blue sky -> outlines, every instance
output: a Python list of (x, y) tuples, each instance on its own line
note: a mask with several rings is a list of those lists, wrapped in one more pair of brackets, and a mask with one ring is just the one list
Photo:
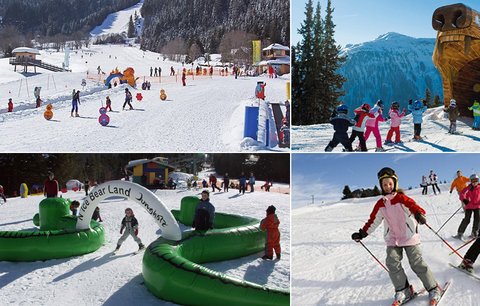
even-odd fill
[(406, 153), (390, 154), (363, 154), (359, 153), (345, 154), (319, 153), (315, 154), (292, 154), (292, 209), (311, 204), (311, 196), (315, 194), (315, 204), (331, 201), (338, 201), (341, 197), (344, 186), (349, 185), (352, 190), (363, 187), (371, 188), (378, 183), (377, 178), (377, 172), (382, 168), (387, 166), (393, 168), (399, 177), (399, 184), (401, 188), (418, 187), (423, 174), (428, 175), (430, 170), (434, 170), (441, 181), (447, 180), (449, 183), (455, 176), (457, 170), (462, 170), (463, 174), (468, 177), (471, 173), (480, 173), (480, 154), (433, 153), (429, 154), (417, 153), (410, 154)]
[[(336, 25), (336, 34), (335, 38), (338, 44), (344, 46), (349, 43), (358, 43), (373, 40), (382, 34), (389, 32), (395, 32), (418, 38), (436, 38), (436, 32), (431, 25), (431, 20), (434, 10), (441, 6), (458, 3), (460, 2), (480, 11), (480, 1), (468, 0), (457, 1), (435, 0), (332, 0), (332, 5), (335, 9), (333, 17)], [(292, 0), (291, 4), (292, 30), (292, 44), (296, 44), (300, 39), (297, 31), (305, 17), (305, 5), (308, 0)], [(324, 17), (327, 0), (320, 0), (322, 11)], [(314, 0), (314, 8), (318, 1)]]

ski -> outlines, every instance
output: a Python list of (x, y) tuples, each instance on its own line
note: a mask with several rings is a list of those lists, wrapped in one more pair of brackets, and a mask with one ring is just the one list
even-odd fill
[(139, 250), (132, 253), (132, 256), (134, 256), (140, 253), (143, 253), (145, 249), (141, 249), (143, 250)]
[(449, 264), (450, 266), (462, 272), (475, 279), (480, 281), (480, 276), (461, 268), (450, 263)]
[(441, 293), (440, 298), (436, 301), (430, 301), (430, 306), (435, 306), (439, 304), (447, 290), (449, 289), (451, 282), (452, 281), (447, 281), (441, 289), (442, 292)]

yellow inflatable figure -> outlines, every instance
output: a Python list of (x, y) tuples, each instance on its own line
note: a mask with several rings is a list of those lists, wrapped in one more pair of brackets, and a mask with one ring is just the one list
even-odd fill
[(21, 198), (27, 198), (28, 196), (28, 188), (26, 184), (27, 183), (22, 183), (20, 186), (20, 194)]
[(126, 81), (130, 86), (135, 87), (136, 87), (136, 80), (139, 78), (135, 78), (134, 74), (134, 70), (132, 67), (128, 67), (123, 73), (123, 77), (120, 78), (121, 81)]

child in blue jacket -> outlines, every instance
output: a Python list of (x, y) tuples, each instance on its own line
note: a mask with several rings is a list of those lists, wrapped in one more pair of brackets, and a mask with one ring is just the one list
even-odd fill
[(423, 121), (423, 114), (426, 110), (427, 108), (421, 101), (417, 100), (413, 103), (409, 103), (408, 108), (408, 109), (412, 114), (414, 126), (414, 140), (420, 140), (423, 138), (420, 136), (421, 132), (421, 125)]

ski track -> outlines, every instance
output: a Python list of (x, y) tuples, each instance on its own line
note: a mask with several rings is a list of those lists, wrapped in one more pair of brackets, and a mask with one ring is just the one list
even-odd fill
[[(403, 118), (400, 128), (401, 132), (401, 139), (405, 143), (402, 145), (395, 145), (394, 148), (388, 150), (389, 153), (407, 152), (473, 152), (480, 151), (480, 133), (471, 129), (472, 118), (461, 117), (457, 122), (457, 130), (463, 134), (457, 135), (452, 135), (447, 133), (449, 128), (450, 122), (443, 111), (443, 107), (436, 108), (428, 109), (424, 114), (423, 119), (421, 135), (428, 137), (423, 141), (419, 142), (411, 141), (413, 137), (413, 129), (412, 116), (408, 115)], [(292, 131), (292, 139), (294, 139), (292, 150), (296, 151), (315, 152), (323, 152), (325, 148), (333, 136), (334, 131), (332, 125), (328, 123), (305, 126), (293, 126)], [(385, 141), (390, 126), (390, 122), (380, 122), (379, 125), (382, 141)], [(371, 135), (367, 141), (367, 148), (376, 148), (375, 136)], [(343, 147), (340, 143), (332, 152), (342, 152)], [(356, 139), (354, 146), (359, 142)], [(384, 145), (385, 149), (390, 147)], [(350, 136), (351, 128), (348, 133)]]
[[(258, 80), (267, 82), (266, 93), (268, 101), (283, 102), (285, 98), (285, 85), (290, 76), (271, 79), (264, 77), (240, 77), (236, 81), (233, 76), (219, 77), (216, 67), (213, 78), (188, 76), (185, 88), (181, 84), (181, 75), (176, 79), (167, 75), (172, 65), (178, 72), (183, 68), (181, 63), (166, 61), (159, 54), (141, 50), (136, 46), (131, 47), (107, 45), (94, 45), (87, 49), (71, 53), (70, 66), (74, 72), (52, 73), (39, 68), (36, 75), (30, 74), (28, 78), (18, 73), (13, 73), (13, 66), (8, 64), (8, 59), (0, 59), (0, 69), (5, 69), (6, 75), (0, 82), (0, 100), (14, 99), (14, 113), (6, 113), (6, 103), (0, 102), (0, 128), (5, 132), (0, 134), (0, 143), (11, 152), (116, 152), (189, 152), (202, 151), (207, 152), (242, 151), (244, 107), (256, 103), (253, 93)], [(139, 90), (144, 76), (150, 76), (150, 66), (162, 68), (162, 83), (152, 82), (151, 91), (136, 90), (125, 84), (109, 89), (99, 80), (86, 79), (86, 70), (94, 78), (99, 78), (96, 69), (99, 64), (106, 75), (117, 67), (121, 72), (128, 67), (134, 67)], [(107, 112), (111, 123), (105, 128), (98, 123), (99, 109), (108, 94), (111, 98), (113, 112)], [(80, 90), (79, 118), (70, 118), (72, 89)], [(44, 62), (60, 65), (63, 60), (63, 53), (41, 51)], [(124, 90), (127, 86), (132, 93), (134, 111), (122, 111)], [(32, 89), (37, 86), (41, 86), (42, 106), (36, 110)], [(42, 116), (47, 103), (52, 103), (54, 116), (49, 122)], [(262, 147), (255, 150), (266, 151), (289, 151), (284, 149)], [(167, 96), (166, 102), (159, 99), (160, 89), (165, 89)], [(138, 102), (135, 95), (142, 92), (143, 100)], [(86, 88), (80, 86), (82, 78), (87, 80)]]
[[(15, 263), (7, 262), (0, 262), (0, 305), (135, 305), (175, 305), (160, 300), (150, 293), (143, 284), (142, 269), (142, 255), (131, 256), (139, 248), (131, 238), (126, 240), (117, 255), (111, 255), (121, 234), (118, 233), (125, 208), (131, 207), (140, 223), (139, 236), (147, 246), (160, 235), (157, 224), (141, 207), (127, 200), (105, 200), (100, 205), (106, 239), (105, 245), (93, 253), (69, 258), (44, 261)], [(280, 222), (282, 257), (281, 261), (265, 261), (260, 258), (264, 252), (233, 260), (206, 264), (208, 268), (224, 273), (232, 277), (265, 285), (270, 287), (289, 288), (290, 282), (290, 196), (286, 194), (258, 191), (237, 197), (237, 191), (233, 190), (227, 193), (219, 192), (211, 193), (211, 200), (218, 212), (245, 215), (261, 219), (265, 217), (265, 208), (272, 204), (276, 206)], [(7, 203), (1, 206), (0, 230), (17, 230), (34, 228), (31, 218), (38, 212), (38, 203), (44, 196), (31, 196), (26, 199), (9, 198)], [(181, 198), (190, 195), (200, 196), (201, 188), (197, 191), (177, 190), (159, 190), (155, 193), (170, 209), (179, 208)], [(83, 192), (68, 192), (64, 197), (81, 200), (85, 197)], [(181, 225), (182, 230), (188, 228)]]
[[(351, 240), (350, 235), (365, 224), (378, 197), (342, 201), (324, 206), (308, 206), (292, 210), (292, 305), (389, 305), (393, 300), (394, 290), (388, 275), (363, 247)], [(448, 263), (459, 265), (460, 259), (454, 255), (449, 256), (451, 250), (431, 231), (425, 226), (420, 226), (423, 256), (439, 283), (452, 279), (452, 285), (442, 300), (441, 305), (453, 305), (464, 306), (477, 305), (480, 294), (478, 290), (479, 283), (468, 276), (450, 267)], [(460, 204), (454, 196), (450, 197), (448, 191), (449, 185), (439, 185), (443, 193), (436, 196), (422, 196), (421, 189), (407, 190), (407, 194), (415, 199), (427, 212), (427, 221), (435, 231), (447, 220)], [(385, 263), (386, 247), (383, 238), (383, 225), (362, 241), (381, 262)], [(463, 218), (463, 214), (456, 214), (445, 226), (440, 233), (453, 247), (459, 247), (462, 243), (451, 238)], [(408, 260), (404, 257), (402, 263), (412, 285), (418, 290), (423, 288), (420, 281), (409, 267)], [(425, 293), (407, 305), (425, 305), (429, 302)], [(468, 249), (459, 250), (463, 256)], [(471, 222), (466, 232), (471, 231)]]

